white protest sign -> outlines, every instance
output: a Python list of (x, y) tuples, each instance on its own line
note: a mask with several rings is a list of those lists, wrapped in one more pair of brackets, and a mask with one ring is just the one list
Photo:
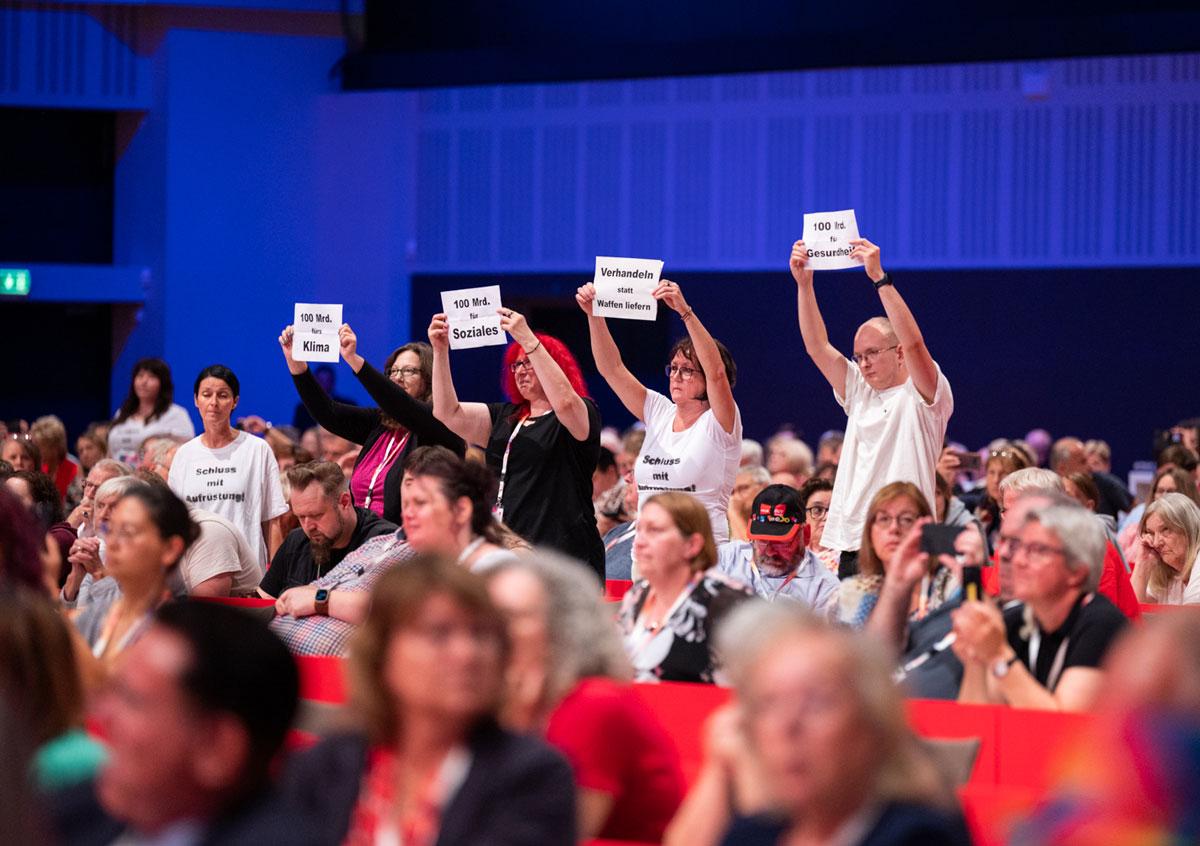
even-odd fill
[(495, 285), (441, 292), (443, 309), (448, 319), (450, 349), (463, 349), (491, 345), (503, 345), (508, 343), (507, 335), (501, 328), (498, 310), (501, 306), (500, 287)]
[(339, 304), (319, 304), (297, 303), (295, 307), (292, 352), (295, 361), (334, 362), (338, 361), (340, 348), (338, 332), (342, 324), (342, 314), (343, 306)]
[(854, 209), (822, 213), (806, 213), (803, 217), (803, 239), (809, 252), (809, 266), (814, 270), (831, 270), (861, 267), (861, 262), (850, 258), (851, 240), (859, 238)]
[(592, 308), (595, 316), (654, 321), (657, 316), (658, 301), (653, 298), (652, 293), (659, 283), (664, 262), (660, 260), (597, 256), (593, 284), (597, 293)]

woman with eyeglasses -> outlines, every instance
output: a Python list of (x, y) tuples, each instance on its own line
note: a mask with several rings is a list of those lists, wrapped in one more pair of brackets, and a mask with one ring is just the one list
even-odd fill
[[(854, 628), (863, 628), (873, 612), (881, 591), (887, 564), (905, 536), (918, 520), (933, 516), (930, 507), (917, 485), (909, 482), (893, 482), (880, 489), (871, 500), (866, 517), (859, 555), (859, 573), (841, 582), (840, 603), (840, 621)], [(948, 598), (958, 586), (948, 568), (943, 567), (931, 573), (922, 583), (919, 596), (914, 595), (913, 611), (919, 614), (933, 610)]]
[(833, 483), (826, 479), (813, 477), (798, 490), (807, 523), (810, 529), (810, 538), (809, 547), (826, 568), (836, 575), (839, 567), (840, 552), (823, 546), (821, 542), (832, 496)]
[(497, 518), (530, 543), (552, 547), (589, 565), (602, 582), (605, 570), (605, 550), (598, 531), (592, 499), (592, 478), (599, 459), (601, 423), (597, 405), (589, 398), (579, 365), (564, 343), (549, 335), (533, 332), (523, 315), (508, 308), (499, 308), (501, 328), (514, 339), (505, 352), (501, 381), (508, 403), (459, 402), (450, 368), (449, 326), (445, 313), (434, 314), (428, 332), (433, 349), (433, 395), (435, 416), (468, 442), (486, 448), (486, 461), (499, 478), (495, 511)]
[(666, 369), (669, 397), (647, 388), (626, 367), (604, 319), (594, 314), (595, 288), (590, 282), (577, 290), (576, 300), (588, 318), (592, 349), (598, 370), (631, 413), (646, 425), (646, 438), (634, 470), (640, 493), (639, 509), (651, 496), (664, 491), (686, 491), (698, 499), (707, 509), (717, 544), (729, 540), (727, 508), (740, 463), (742, 431), (741, 417), (731, 391), (736, 381), (736, 366), (728, 350), (710, 334), (685, 299), (677, 283), (663, 279), (652, 295), (679, 314), (688, 334), (673, 346)]
[(94, 588), (91, 602), (75, 620), (76, 626), (101, 665), (110, 668), (124, 650), (146, 630), (156, 608), (171, 597), (168, 578), (199, 534), (199, 528), (190, 516), (187, 505), (166, 487), (137, 482), (116, 503), (106, 533), (106, 574), (113, 581), (104, 591)]
[(432, 350), (424, 342), (411, 342), (392, 351), (385, 361), (382, 374), (357, 353), (357, 336), (347, 323), (339, 329), (340, 354), (379, 407), (365, 408), (334, 401), (320, 384), (306, 363), (292, 357), (293, 326), (286, 326), (278, 339), (301, 401), (318, 424), (338, 436), (361, 446), (350, 475), (350, 489), (355, 505), (368, 509), (398, 526), (402, 520), (401, 494), (402, 469), (407, 456), (419, 446), (445, 446), (461, 457), (466, 450), (462, 440), (435, 418), (431, 410)]

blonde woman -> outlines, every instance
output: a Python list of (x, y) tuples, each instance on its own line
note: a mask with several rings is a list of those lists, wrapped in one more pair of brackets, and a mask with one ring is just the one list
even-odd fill
[(1140, 523), (1141, 535), (1145, 552), (1132, 577), (1134, 589), (1140, 602), (1177, 605), (1200, 604), (1200, 570), (1195, 566), (1200, 555), (1200, 509), (1191, 498), (1181, 493), (1165, 493), (1149, 504)]
[(907, 726), (900, 690), (892, 683), (890, 658), (876, 641), (828, 624), (797, 604), (755, 602), (736, 610), (719, 634), (719, 646), (736, 691), (735, 701), (710, 719), (705, 764), (663, 842), (668, 846), (704, 846), (708, 844), (837, 844), (841, 846), (968, 844), (970, 840), (950, 790)]

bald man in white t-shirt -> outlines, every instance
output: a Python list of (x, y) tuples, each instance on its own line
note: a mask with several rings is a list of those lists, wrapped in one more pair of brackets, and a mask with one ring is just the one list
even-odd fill
[(835, 397), (849, 419), (821, 545), (842, 552), (838, 575), (844, 578), (857, 572), (857, 553), (863, 538), (865, 518), (871, 499), (882, 486), (895, 481), (911, 481), (925, 494), (931, 509), (935, 500), (935, 469), (953, 407), (953, 397), (948, 381), (928, 351), (914, 317), (881, 264), (880, 248), (862, 238), (851, 241), (851, 257), (861, 261), (879, 296), (887, 317), (874, 317), (862, 324), (855, 334), (852, 361), (832, 346), (814, 294), (813, 274), (804, 241), (795, 241), (789, 265), (796, 281), (799, 325), (807, 352), (834, 390)]

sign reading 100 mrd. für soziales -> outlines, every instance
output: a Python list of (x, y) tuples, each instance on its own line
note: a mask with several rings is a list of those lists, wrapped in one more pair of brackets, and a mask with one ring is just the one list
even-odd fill
[(19, 296), (27, 296), (30, 292), (30, 271), (26, 269), (18, 269), (14, 268), (8, 269), (0, 268), (0, 295)]

